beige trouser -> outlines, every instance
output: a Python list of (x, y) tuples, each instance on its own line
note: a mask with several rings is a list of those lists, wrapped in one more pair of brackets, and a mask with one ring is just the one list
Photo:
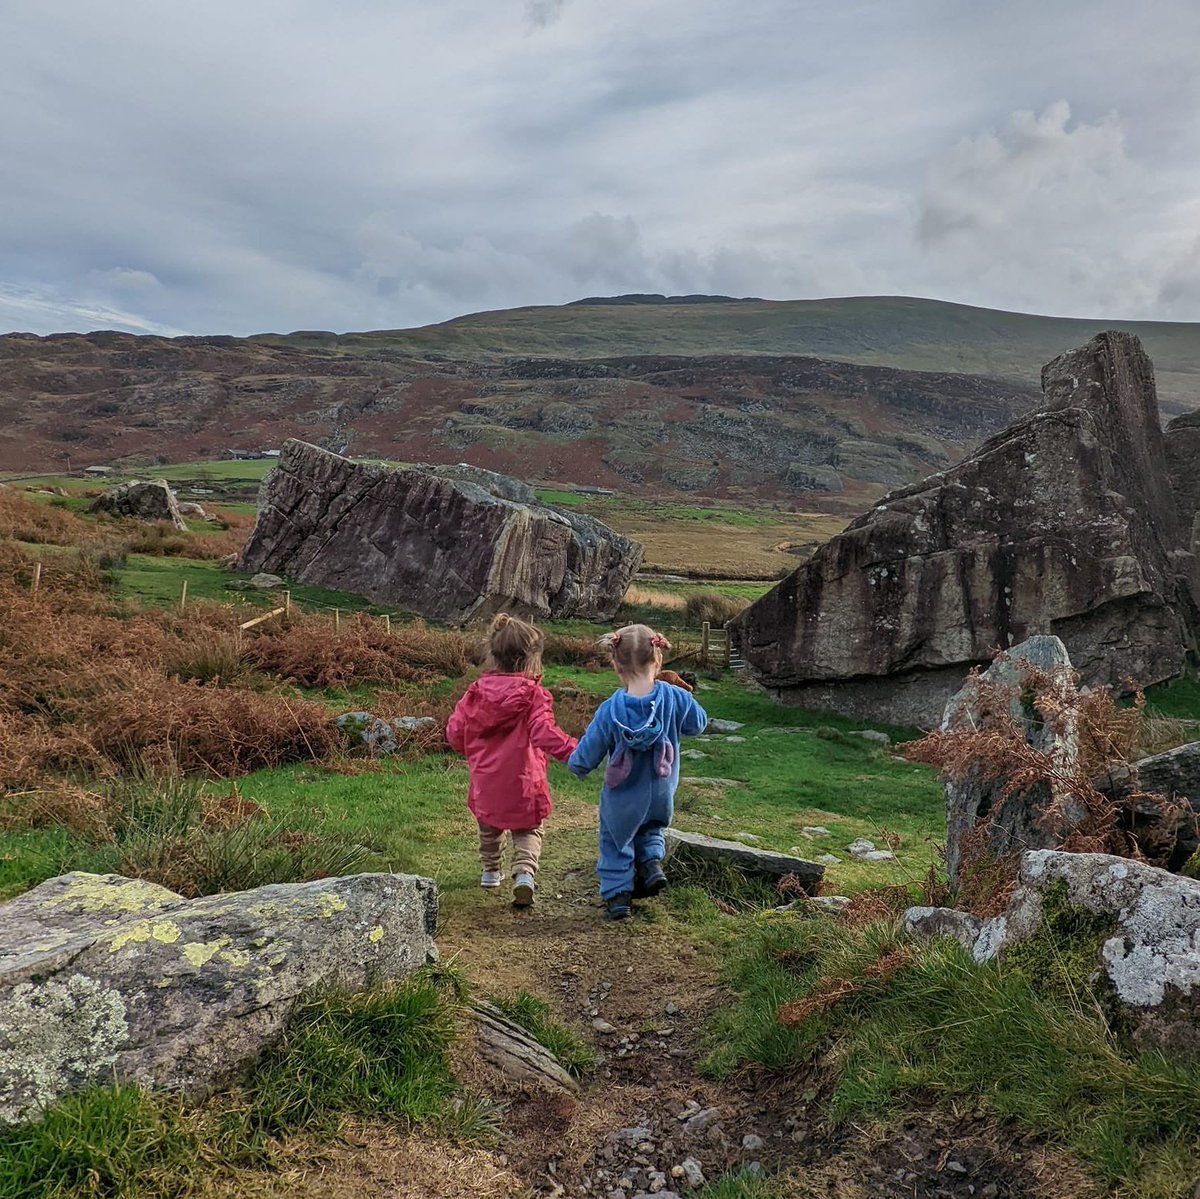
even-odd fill
[[(514, 876), (523, 872), (535, 876), (541, 854), (542, 832), (540, 827), (521, 830), (511, 830), (512, 852), (512, 872)], [(503, 842), (505, 831), (479, 821), (481, 859), (485, 871), (497, 871), (501, 870)]]

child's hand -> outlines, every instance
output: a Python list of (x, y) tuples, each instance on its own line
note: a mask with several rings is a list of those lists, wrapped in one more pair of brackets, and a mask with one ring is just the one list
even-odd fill
[(665, 669), (659, 672), (658, 678), (662, 681), (690, 692), (694, 692), (694, 686), (689, 683), (673, 670)]

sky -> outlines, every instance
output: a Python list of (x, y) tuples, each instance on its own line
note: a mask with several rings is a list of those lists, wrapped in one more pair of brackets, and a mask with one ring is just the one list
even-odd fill
[(0, 53), (0, 331), (48, 332), (98, 329), (205, 334), (404, 328), (472, 312), (628, 292), (709, 293), (782, 299), (908, 294), (1049, 315), (1200, 321), (1200, 3), (1185, 0), (735, 0), (117, 0), (6, 0)]

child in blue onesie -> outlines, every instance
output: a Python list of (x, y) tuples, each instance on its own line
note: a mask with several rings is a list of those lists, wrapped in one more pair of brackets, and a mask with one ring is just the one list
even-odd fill
[(602, 703), (567, 764), (574, 774), (583, 778), (609, 757), (599, 804), (600, 831), (598, 871), (609, 920), (628, 919), (633, 898), (657, 895), (668, 882), (661, 864), (665, 853), (664, 831), (672, 821), (674, 796), (679, 780), (679, 742), (681, 735), (697, 735), (707, 726), (707, 715), (687, 689), (659, 680), (663, 651), (670, 643), (643, 624), (625, 626), (601, 640), (610, 651), (622, 687)]

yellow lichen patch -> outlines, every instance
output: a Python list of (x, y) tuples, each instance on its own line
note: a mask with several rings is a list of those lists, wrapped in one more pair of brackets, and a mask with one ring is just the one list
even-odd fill
[(231, 937), (224, 936), (214, 941), (207, 943), (192, 942), (184, 945), (182, 951), (184, 957), (193, 967), (200, 968), (207, 964), (216, 954), (230, 944)]
[(171, 944), (178, 940), (182, 934), (181, 929), (172, 921), (165, 920), (159, 921), (142, 920), (134, 923), (115, 936), (110, 943), (110, 952), (115, 952), (132, 943), (140, 943), (154, 940), (164, 944)]
[(382, 927), (377, 925), (371, 931), (368, 935), (368, 940), (372, 943), (377, 943), (384, 937), (384, 931)]
[(223, 961), (236, 968), (243, 968), (249, 965), (251, 960), (251, 955), (246, 949), (228, 949), (220, 952), (219, 956)]
[(345, 911), (347, 906), (344, 900), (333, 892), (323, 892), (317, 897), (320, 910), (319, 915), (323, 918), (329, 918), (338, 913)]
[(42, 903), (43, 908), (69, 907), (79, 912), (97, 912), (108, 911), (117, 914), (126, 914), (159, 909), (182, 902), (179, 896), (159, 886), (139, 880), (107, 881), (108, 876), (80, 873), (61, 894)]
[(163, 989), (172, 985), (173, 979), (164, 976), (155, 983), (156, 988)]

